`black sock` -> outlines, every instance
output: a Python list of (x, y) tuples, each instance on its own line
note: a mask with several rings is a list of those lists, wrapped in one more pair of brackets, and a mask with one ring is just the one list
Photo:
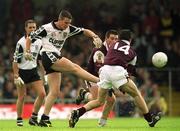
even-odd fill
[(48, 116), (44, 114), (41, 116), (41, 120), (49, 120), (49, 116)]
[(33, 112), (31, 115), (32, 118), (37, 119), (38, 114), (37, 114)]
[(144, 113), (144, 117), (146, 121), (151, 122), (152, 121), (152, 117), (150, 113), (149, 112), (145, 114)]
[(79, 117), (81, 117), (86, 111), (87, 110), (83, 107), (82, 107), (78, 109), (79, 113)]
[(82, 93), (83, 99), (85, 99), (85, 94), (89, 92), (85, 91)]
[(22, 120), (22, 117), (18, 117), (17, 120)]

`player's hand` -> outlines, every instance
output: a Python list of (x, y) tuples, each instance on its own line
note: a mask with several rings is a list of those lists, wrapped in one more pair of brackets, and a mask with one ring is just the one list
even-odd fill
[(102, 51), (98, 50), (99, 51), (96, 51), (93, 57), (94, 64), (95, 63), (103, 64), (104, 62), (104, 53), (103, 55)]
[(129, 64), (128, 63), (127, 70), (130, 76), (138, 77), (137, 71), (136, 68), (137, 66)]
[(87, 88), (90, 88), (92, 86), (90, 82), (85, 80), (85, 84)]
[(23, 87), (24, 83), (24, 81), (20, 78), (22, 77), (16, 77), (18, 78), (14, 78), (14, 84), (18, 87)]
[(96, 48), (100, 48), (102, 45), (102, 41), (98, 36), (94, 36), (96, 37), (93, 37), (93, 42)]
[(33, 56), (30, 52), (29, 50), (29, 52), (25, 52), (24, 56), (25, 54), (24, 58), (25, 57), (26, 60), (32, 61), (33, 60)]

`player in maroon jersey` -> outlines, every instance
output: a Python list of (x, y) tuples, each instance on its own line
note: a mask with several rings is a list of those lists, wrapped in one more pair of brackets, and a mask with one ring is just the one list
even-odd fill
[(99, 87), (98, 90), (98, 98), (87, 103), (87, 104), (80, 108), (71, 112), (71, 115), (69, 121), (69, 127), (74, 128), (75, 125), (83, 114), (88, 111), (98, 107), (104, 104), (109, 89), (114, 88), (120, 89), (132, 96), (137, 105), (142, 112), (146, 121), (147, 121), (150, 127), (154, 127), (156, 123), (160, 120), (161, 116), (160, 113), (156, 114), (152, 114), (150, 113), (146, 104), (140, 92), (133, 81), (129, 78), (128, 72), (127, 69), (130, 64), (132, 69), (135, 66), (137, 57), (135, 52), (130, 45), (131, 42), (133, 37), (133, 33), (129, 30), (121, 30), (119, 36), (121, 40), (121, 41), (117, 42), (110, 47), (106, 55), (104, 63), (104, 66), (100, 68), (99, 74), (100, 82), (97, 83)]
[[(115, 30), (111, 30), (107, 31), (105, 36), (105, 40), (102, 45), (101, 48), (94, 48), (90, 56), (88, 63), (88, 72), (98, 77), (99, 75), (99, 69), (103, 66), (104, 62), (104, 57), (107, 53), (107, 52), (110, 47), (111, 46), (117, 42), (118, 38), (118, 32)], [(91, 101), (92, 100), (97, 99), (98, 86), (97, 83), (89, 82), (86, 81), (89, 92), (86, 90), (82, 88), (83, 89), (80, 89), (78, 97), (76, 99), (76, 104), (80, 104), (83, 100), (87, 101)], [(109, 90), (109, 94), (107, 98), (106, 97), (106, 102), (103, 109), (102, 115), (98, 122), (99, 126), (105, 126), (107, 121), (107, 118), (115, 102), (115, 97), (113, 93), (112, 95), (112, 90)]]

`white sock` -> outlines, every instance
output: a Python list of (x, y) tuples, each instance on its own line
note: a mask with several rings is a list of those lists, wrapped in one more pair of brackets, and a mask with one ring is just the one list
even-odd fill
[(87, 102), (88, 100), (89, 102), (88, 97), (90, 93), (88, 92), (87, 92), (84, 97), (84, 98)]
[(98, 122), (99, 126), (102, 127), (106, 125), (107, 121), (108, 120), (100, 118)]

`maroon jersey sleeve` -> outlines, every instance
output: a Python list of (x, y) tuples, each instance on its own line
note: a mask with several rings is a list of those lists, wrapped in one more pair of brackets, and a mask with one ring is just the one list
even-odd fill
[(104, 55), (105, 56), (107, 52), (106, 48), (104, 45), (100, 48), (94, 48), (89, 58), (88, 65), (87, 64), (88, 72), (96, 76), (100, 76), (98, 74), (99, 70), (103, 65), (105, 63), (102, 63), (94, 62), (94, 58), (93, 58), (95, 53), (98, 51), (101, 51)]
[(95, 67), (94, 66), (95, 64), (93, 60), (93, 56), (96, 50), (96, 48), (94, 48), (93, 51), (92, 51), (90, 56), (89, 59), (87, 67), (88, 72), (96, 76), (98, 76), (97, 72), (96, 74), (95, 71)]

